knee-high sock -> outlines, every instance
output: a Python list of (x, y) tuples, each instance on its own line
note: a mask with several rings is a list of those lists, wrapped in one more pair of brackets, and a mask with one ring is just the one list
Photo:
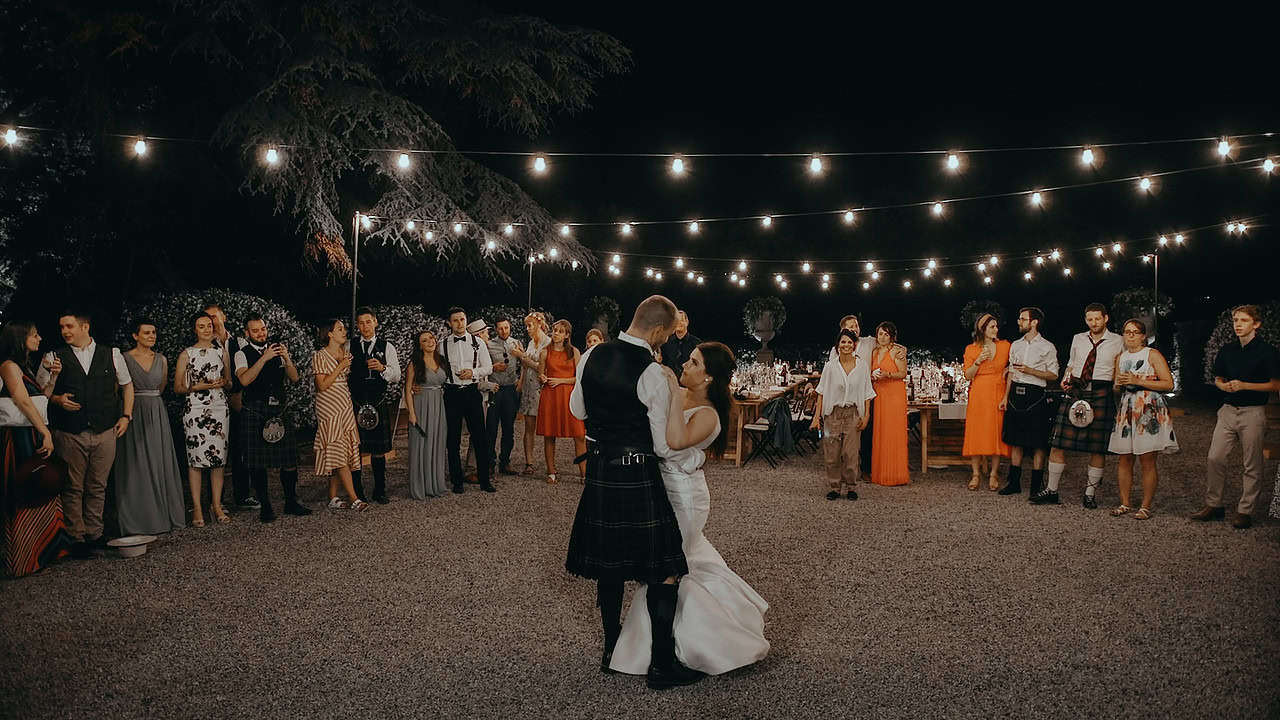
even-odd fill
[(356, 493), (357, 498), (363, 501), (366, 500), (362, 482), (362, 473), (361, 469), (351, 470), (352, 476), (353, 487)]
[(597, 582), (597, 605), (600, 609), (603, 630), (605, 635), (606, 651), (611, 650), (619, 635), (621, 624), (621, 610), (623, 595), (623, 583), (615, 581), (606, 581), (602, 580)]
[(1048, 490), (1054, 492), (1058, 490), (1060, 479), (1066, 467), (1066, 463), (1058, 463), (1051, 461), (1048, 464)]
[(281, 470), (280, 473), (281, 484), (283, 488), (286, 503), (297, 503), (296, 489), (298, 477), (298, 471), (295, 469), (291, 470)]
[(254, 492), (263, 509), (269, 511), (271, 508), (269, 497), (268, 483), (268, 470), (264, 468), (256, 468), (248, 471)]
[(1085, 494), (1092, 497), (1096, 494), (1096, 490), (1102, 479), (1104, 472), (1104, 468), (1099, 468), (1091, 466), (1088, 469), (1088, 482), (1085, 490)]
[(371, 456), (371, 466), (374, 476), (374, 495), (379, 496), (385, 494), (385, 486), (386, 466), (385, 457), (381, 456)]

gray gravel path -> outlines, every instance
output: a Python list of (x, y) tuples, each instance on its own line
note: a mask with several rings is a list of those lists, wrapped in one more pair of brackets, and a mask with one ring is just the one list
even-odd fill
[[(1185, 515), (1199, 506), (1212, 414), (1206, 406), (1175, 420), (1184, 451), (1160, 462), (1164, 476), (1153, 519), (1145, 523), (1106, 514), (1117, 501), (1112, 461), (1096, 512), (1079, 507), (1084, 458), (1071, 458), (1061, 507), (1039, 508), (986, 491), (965, 491), (965, 471), (932, 472), (901, 488), (861, 487), (860, 501), (826, 501), (815, 458), (793, 459), (782, 468), (710, 466), (713, 507), (706, 533), (731, 565), (772, 603), (766, 630), (774, 649), (759, 665), (666, 693), (650, 693), (639, 678), (601, 675), (596, 667), (600, 640), (592, 585), (562, 571), (567, 535), (580, 488), (574, 480), (550, 487), (538, 478), (501, 478), (496, 496), (476, 490), (419, 503), (406, 498), (403, 455), (392, 467), (393, 504), (362, 514), (324, 512), (323, 482), (303, 480), (315, 515), (262, 526), (247, 512), (230, 525), (190, 529), (162, 538), (143, 559), (64, 562), (30, 578), (0, 584), (0, 715), (14, 718), (554, 717), (1280, 717), (1280, 574), (1280, 521), (1270, 520), (1241, 533), (1222, 523), (1195, 525)], [(1276, 464), (1269, 461), (1262, 507), (1267, 507)], [(561, 447), (561, 467), (569, 467), (569, 444)]]

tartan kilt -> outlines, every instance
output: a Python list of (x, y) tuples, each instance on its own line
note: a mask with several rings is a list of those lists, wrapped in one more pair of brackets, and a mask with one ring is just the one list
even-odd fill
[[(293, 428), (285, 422), (285, 435), (278, 443), (267, 443), (262, 436), (262, 429), (266, 421), (278, 413), (271, 412), (265, 401), (245, 402), (240, 414), (239, 431), (239, 445), (247, 467), (251, 469), (286, 468), (296, 468), (299, 464), (296, 435)], [(282, 404), (280, 412), (284, 412)]]
[(609, 465), (603, 454), (592, 453), (587, 460), (586, 482), (577, 510), (570, 538), (565, 568), (573, 575), (595, 580), (648, 582), (688, 573), (681, 533), (663, 483), (657, 458), (647, 457), (643, 464), (624, 466)]
[[(385, 454), (392, 450), (391, 419), (389, 403), (385, 399), (375, 404), (379, 419), (378, 426), (371, 430), (367, 430), (357, 425), (360, 441), (360, 452), (378, 455)], [(363, 403), (353, 400), (353, 413), (358, 417), (359, 409)]]
[[(1107, 454), (1117, 410), (1116, 398), (1110, 381), (1095, 381), (1093, 390), (1081, 391), (1077, 398), (1069, 394), (1060, 401), (1050, 436), (1049, 445), (1054, 448), (1097, 454)], [(1094, 418), (1092, 424), (1080, 429), (1069, 422), (1070, 406), (1078, 399), (1088, 400), (1094, 412)]]

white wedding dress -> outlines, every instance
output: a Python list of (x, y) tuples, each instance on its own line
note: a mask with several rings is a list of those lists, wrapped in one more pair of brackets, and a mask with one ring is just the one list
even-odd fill
[[(763, 659), (771, 647), (764, 635), (764, 616), (769, 603), (727, 566), (723, 558), (703, 534), (710, 506), (710, 498), (702, 467), (707, 449), (721, 429), (717, 420), (716, 431), (696, 446), (677, 452), (674, 458), (662, 461), (661, 469), (666, 491), (681, 531), (689, 573), (680, 579), (674, 626), (676, 656), (687, 667), (710, 674), (721, 674)], [(641, 586), (634, 594), (610, 665), (611, 669), (624, 673), (642, 675), (647, 673), (651, 655), (651, 625), (647, 607), (647, 587)], [(705, 406), (684, 411), (685, 423), (698, 410), (715, 411)]]

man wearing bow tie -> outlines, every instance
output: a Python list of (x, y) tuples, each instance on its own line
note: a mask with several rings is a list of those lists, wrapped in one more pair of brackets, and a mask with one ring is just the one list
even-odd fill
[[(385, 339), (376, 335), (378, 321), (371, 307), (357, 308), (356, 323), (359, 335), (351, 345), (352, 363), (348, 382), (359, 427), (361, 453), (368, 453), (375, 481), (372, 499), (379, 504), (387, 504), (385, 454), (391, 450), (392, 419), (386, 391), (388, 386), (400, 380), (401, 372), (395, 347)], [(353, 484), (359, 498), (365, 500), (360, 470), (353, 472)], [(374, 420), (370, 407), (376, 412), (376, 423), (371, 427), (366, 426)], [(367, 409), (362, 416), (361, 408)]]
[(472, 446), (476, 453), (477, 475), (482, 489), (487, 492), (497, 492), (491, 481), (492, 443), (486, 432), (482, 395), (478, 383), (488, 378), (493, 372), (492, 363), (487, 345), (467, 331), (467, 317), (464, 310), (455, 306), (448, 311), (448, 318), (452, 332), (445, 343), (444, 353), (446, 377), (444, 395), (450, 476), (453, 493), (463, 493), (463, 471), (460, 447), (462, 423), (466, 423)]

